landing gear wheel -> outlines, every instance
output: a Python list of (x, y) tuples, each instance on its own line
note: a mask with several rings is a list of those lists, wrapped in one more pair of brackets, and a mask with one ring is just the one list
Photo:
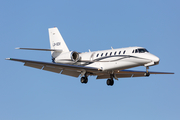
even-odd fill
[(106, 83), (107, 83), (108, 86), (113, 86), (114, 82), (114, 80), (112, 79), (108, 79)]
[(88, 81), (88, 78), (86, 77), (81, 77), (81, 83), (85, 83), (85, 85)]
[(149, 72), (145, 72), (145, 74), (143, 74), (147, 77), (151, 75), (150, 74)]

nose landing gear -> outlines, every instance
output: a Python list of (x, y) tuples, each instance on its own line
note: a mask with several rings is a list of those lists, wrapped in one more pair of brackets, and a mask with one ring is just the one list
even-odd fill
[(149, 70), (148, 72), (149, 67), (147, 65), (146, 70), (147, 71), (143, 74), (148, 77), (149, 76), (150, 76)]

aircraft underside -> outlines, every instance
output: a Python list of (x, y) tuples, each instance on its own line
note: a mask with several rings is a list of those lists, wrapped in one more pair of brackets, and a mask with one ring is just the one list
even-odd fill
[[(108, 78), (106, 82), (107, 85), (109, 86), (113, 86), (114, 84), (114, 79), (117, 80), (122, 77), (123, 78), (130, 77), (148, 77), (150, 76), (150, 72), (148, 71), (149, 67), (146, 67), (146, 71), (145, 72), (141, 71), (137, 71), (139, 72), (139, 76), (136, 74), (137, 75), (130, 73), (128, 75), (128, 72), (134, 72), (132, 71), (124, 70), (122, 71), (116, 70), (116, 74), (118, 72), (122, 73), (120, 72), (126, 72), (126, 75), (122, 74), (124, 75), (120, 75), (118, 74), (116, 75), (114, 71), (107, 71), (103, 73), (102, 76), (104, 77), (99, 77), (99, 76), (95, 79), (103, 79)], [(80, 80), (80, 82), (84, 84), (88, 83), (88, 77), (89, 75), (93, 75), (93, 73), (86, 73), (83, 75), (82, 73), (81, 77), (82, 76)], [(104, 73), (107, 73), (106, 76)]]

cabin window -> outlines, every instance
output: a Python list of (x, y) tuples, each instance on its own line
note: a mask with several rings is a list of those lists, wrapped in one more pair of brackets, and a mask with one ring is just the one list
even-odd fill
[(125, 54), (126, 50), (122, 53)]
[(96, 57), (100, 56), (99, 55), (98, 53)]
[(119, 54), (121, 54), (121, 51), (119, 51)]
[(110, 54), (111, 57), (112, 53), (112, 51)]
[(115, 56), (117, 52), (115, 52), (114, 54)]
[(103, 53), (100, 55), (103, 56)]
[(138, 53), (138, 49), (137, 50), (136, 48), (135, 53)]
[(108, 53), (106, 53), (105, 55), (106, 57)]
[(134, 50), (131, 52), (134, 53)]

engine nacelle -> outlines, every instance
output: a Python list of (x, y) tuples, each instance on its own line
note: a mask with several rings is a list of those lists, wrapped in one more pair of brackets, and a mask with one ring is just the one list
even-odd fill
[(80, 59), (79, 53), (75, 51), (70, 51), (72, 52), (61, 53), (56, 59), (55, 57), (55, 62), (58, 63), (74, 64), (75, 63)]

